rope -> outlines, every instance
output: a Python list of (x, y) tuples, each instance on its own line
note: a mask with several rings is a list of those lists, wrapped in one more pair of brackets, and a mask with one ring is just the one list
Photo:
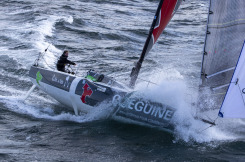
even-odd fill
[(219, 118), (218, 115), (214, 121), (215, 124), (216, 120)]
[(49, 68), (54, 69), (50, 66), (52, 65), (49, 65), (46, 61), (44, 57), (44, 55), (42, 55), (42, 58), (45, 63)]
[(211, 125), (206, 128), (200, 131), (197, 132), (200, 133), (201, 133), (210, 128), (214, 126), (215, 125)]
[(237, 84), (240, 91), (241, 96), (243, 100), (244, 108), (245, 106), (245, 101), (243, 95), (243, 93), (240, 87), (239, 83)]
[(212, 127), (218, 125), (215, 123), (218, 118), (218, 116), (217, 116), (213, 123), (215, 124), (209, 124), (211, 125), (206, 128), (200, 131), (198, 131), (199, 133), (203, 132), (208, 129)]
[(153, 84), (157, 86), (161, 86), (159, 84), (146, 80), (138, 77), (138, 79), (149, 83)]
[[(45, 49), (43, 53), (41, 53), (36, 61), (38, 62), (41, 58), (47, 66), (51, 69), (56, 70), (52, 68), (54, 67), (53, 66), (47, 63), (47, 62), (44, 57), (44, 56), (46, 53), (50, 45), (50, 43), (46, 49)], [(48, 57), (51, 57), (56, 58), (56, 63), (58, 61), (59, 57), (59, 56), (55, 54), (54, 53), (52, 57), (52, 55)]]

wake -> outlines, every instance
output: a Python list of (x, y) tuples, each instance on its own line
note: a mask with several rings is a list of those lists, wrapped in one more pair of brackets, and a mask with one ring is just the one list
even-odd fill
[[(78, 123), (83, 123), (90, 122), (103, 119), (108, 117), (109, 115), (109, 111), (106, 111), (106, 109), (105, 105), (98, 106), (96, 110), (91, 113), (82, 114), (82, 113), (78, 116), (75, 115), (73, 111), (67, 112), (69, 111), (62, 111), (58, 113), (57, 112), (56, 113), (54, 108), (51, 107), (57, 103), (54, 103), (50, 106), (38, 105), (34, 103), (29, 100), (25, 101), (22, 100), (24, 96), (2, 96), (1, 94), (0, 98), (0, 102), (3, 103), (8, 110), (21, 114), (27, 115), (38, 119), (44, 119), (56, 121), (70, 121)], [(61, 105), (55, 105), (57, 108), (61, 107)]]

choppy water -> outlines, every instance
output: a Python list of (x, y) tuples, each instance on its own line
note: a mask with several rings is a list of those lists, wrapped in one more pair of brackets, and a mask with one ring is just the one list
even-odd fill
[[(65, 107), (39, 90), (35, 90), (25, 103), (19, 101), (31, 86), (28, 76), (28, 70), (40, 52), (49, 47), (48, 53), (44, 56), (48, 66), (53, 67), (52, 63), (56, 61), (56, 57), (65, 49), (70, 50), (70, 59), (80, 63), (79, 71), (81, 75), (89, 69), (95, 69), (114, 77), (121, 81), (126, 83), (133, 64), (137, 59), (142, 49), (158, 3), (158, 0), (136, 0), (132, 1), (120, 0), (92, 0), (88, 1), (82, 0), (45, 0), (41, 1), (33, 0), (1, 0), (0, 5), (0, 136), (0, 161), (149, 161), (243, 161), (245, 157), (245, 122), (241, 120), (217, 120), (218, 126), (204, 130), (208, 125), (195, 121), (192, 117), (198, 107), (189, 104), (195, 101), (199, 79), (203, 45), (204, 41), (208, 6), (208, 2), (204, 0), (186, 0), (182, 5), (144, 63), (143, 68), (139, 77), (159, 84), (158, 88), (153, 89), (153, 94), (159, 94), (165, 101), (175, 105), (179, 110), (174, 121), (176, 125), (174, 134), (169, 134), (156, 129), (113, 121), (105, 118), (107, 114), (104, 106), (99, 107), (97, 113), (76, 117), (72, 111), (67, 111)], [(137, 88), (144, 91), (144, 83), (138, 83)], [(208, 113), (212, 118), (216, 117), (217, 111)]]

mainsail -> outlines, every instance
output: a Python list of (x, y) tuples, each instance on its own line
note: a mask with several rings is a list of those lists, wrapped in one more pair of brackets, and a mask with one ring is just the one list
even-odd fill
[(201, 69), (203, 81), (202, 84), (214, 88), (221, 86), (226, 85), (230, 82), (233, 72), (239, 56), (241, 47), (242, 47), (245, 36), (245, 11), (244, 13), (245, 1), (243, 0), (210, 0), (209, 14), (207, 28), (207, 32), (206, 36), (203, 56), (202, 69)]
[(135, 67), (132, 69), (131, 76), (130, 86), (132, 87), (134, 86), (139, 72), (145, 56), (147, 55), (153, 46), (154, 44), (162, 33), (165, 28), (172, 17), (176, 12), (182, 1), (183, 0), (161, 0), (159, 3), (159, 5), (153, 20), (152, 26), (151, 26), (148, 37), (146, 41), (140, 57)]
[[(221, 105), (226, 92), (230, 82), (238, 59), (241, 51), (240, 51), (244, 41), (245, 37), (245, 11), (244, 13), (245, 0), (210, 0), (209, 13), (207, 24), (207, 29), (202, 62), (201, 75), (202, 79), (201, 92), (205, 91), (202, 88), (208, 87), (214, 90), (212, 96), (201, 96), (202, 103), (204, 103), (203, 99), (204, 100), (209, 98), (210, 100), (214, 101), (212, 106), (216, 107)], [(204, 104), (204, 108), (207, 108), (208, 106)]]
[(227, 92), (220, 110), (219, 115), (220, 117), (239, 118), (245, 118), (245, 71), (245, 41), (243, 47), (243, 48), (241, 53), (236, 67), (231, 81)]

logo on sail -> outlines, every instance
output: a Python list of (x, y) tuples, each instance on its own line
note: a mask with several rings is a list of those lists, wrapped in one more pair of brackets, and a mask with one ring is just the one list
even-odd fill
[(38, 71), (36, 74), (36, 81), (39, 86), (41, 84), (38, 82), (42, 80), (42, 76), (40, 72)]
[(82, 95), (81, 98), (82, 102), (85, 103), (86, 103), (85, 98), (86, 100), (86, 96), (91, 96), (93, 92), (92, 90), (87, 83), (83, 86), (83, 90), (84, 90)]
[(245, 94), (245, 88), (243, 88), (242, 91), (243, 94)]

